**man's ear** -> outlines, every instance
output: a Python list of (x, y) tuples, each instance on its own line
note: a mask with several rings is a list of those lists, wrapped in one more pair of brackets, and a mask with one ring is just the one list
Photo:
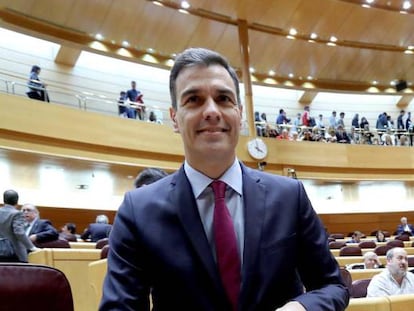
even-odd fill
[(179, 130), (178, 125), (176, 119), (176, 110), (172, 107), (171, 106), (169, 110), (170, 112), (170, 117), (172, 121), (173, 125), (174, 132), (179, 133)]

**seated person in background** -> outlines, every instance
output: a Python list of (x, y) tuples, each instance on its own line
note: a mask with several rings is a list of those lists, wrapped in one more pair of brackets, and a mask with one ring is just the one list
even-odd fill
[(387, 261), (386, 269), (373, 277), (367, 289), (367, 297), (375, 297), (406, 294), (414, 294), (414, 276), (412, 273), (408, 273), (408, 267), (407, 252), (402, 248), (396, 247), (389, 250), (386, 255)]
[(146, 168), (140, 172), (137, 176), (134, 182), (134, 184), (135, 188), (139, 188), (143, 186), (148, 185), (157, 181), (168, 175), (164, 170), (157, 168)]
[(26, 234), (32, 242), (39, 243), (48, 242), (56, 240), (59, 238), (59, 234), (57, 230), (53, 227), (50, 221), (46, 219), (40, 219), (40, 214), (36, 206), (29, 203), (27, 203), (22, 206), (22, 211), (26, 221)]
[(76, 225), (73, 223), (66, 223), (61, 229), (61, 234), (60, 232), (59, 237), (66, 240), (70, 242), (77, 242), (76, 229)]
[(350, 270), (357, 269), (371, 269), (384, 268), (384, 265), (382, 265), (378, 258), (378, 256), (375, 252), (369, 251), (364, 254), (363, 259), (364, 257), (364, 262), (362, 263), (356, 263), (350, 264), (346, 266), (346, 269)]
[(383, 266), (378, 258), (378, 256), (375, 252), (371, 251), (369, 251), (365, 253), (363, 257), (364, 257), (364, 267), (365, 269), (369, 269), (384, 268), (384, 264)]
[(379, 242), (386, 242), (387, 240), (384, 233), (382, 232), (384, 231), (378, 230), (376, 233), (376, 241)]
[(109, 237), (110, 232), (112, 228), (112, 226), (109, 222), (108, 217), (105, 215), (97, 215), (95, 223), (90, 224), (88, 227), (81, 236), (82, 241), (83, 240), (89, 240), (89, 238), (91, 242), (96, 242), (101, 239)]
[(347, 243), (360, 243), (361, 241), (361, 239), (363, 235), (360, 231), (355, 231), (352, 235), (352, 236), (351, 240), (347, 241)]
[(410, 235), (413, 235), (414, 233), (414, 229), (413, 225), (407, 223), (407, 217), (402, 217), (400, 221), (401, 221), (401, 224), (398, 225), (396, 232), (397, 235), (402, 235), (400, 234), (406, 233)]

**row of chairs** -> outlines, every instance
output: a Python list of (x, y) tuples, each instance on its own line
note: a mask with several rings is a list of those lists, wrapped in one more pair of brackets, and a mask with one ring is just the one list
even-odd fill
[[(339, 256), (357, 256), (362, 255), (362, 249), (372, 249), (378, 255), (385, 255), (387, 251), (391, 248), (396, 247), (400, 247), (404, 248), (405, 246), (404, 242), (400, 240), (392, 240), (383, 245), (378, 245), (373, 241), (365, 241), (361, 242), (357, 245), (353, 245), (351, 246), (346, 243), (342, 241), (334, 241), (329, 243), (329, 249), (340, 249)], [(414, 241), (411, 246), (414, 247)]]

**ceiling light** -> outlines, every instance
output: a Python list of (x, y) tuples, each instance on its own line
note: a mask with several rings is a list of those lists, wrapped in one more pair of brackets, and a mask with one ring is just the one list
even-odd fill
[(291, 40), (294, 40), (295, 38), (295, 37), (291, 35), (288, 35), (285, 37)]
[(410, 9), (411, 8), (411, 4), (410, 1), (404, 1), (403, 4), (403, 9), (406, 10)]
[(129, 46), (129, 42), (127, 41), (122, 41), (122, 46), (124, 47), (128, 47)]
[(309, 80), (313, 80), (313, 77), (309, 75), (310, 76), (307, 76), (308, 81)]
[(275, 75), (275, 71), (273, 70), (269, 70), (268, 74), (271, 76), (274, 76)]
[(311, 33), (310, 38), (314, 40), (319, 36), (315, 33)]
[(254, 73), (255, 71), (256, 70), (252, 67), (249, 68), (250, 73)]
[(189, 14), (189, 12), (183, 9), (181, 9), (177, 10), (181, 13), (185, 14)]
[(153, 48), (149, 48), (145, 50), (147, 51), (147, 52), (151, 54), (154, 53), (155, 50)]
[(408, 49), (403, 52), (406, 54), (414, 54), (414, 51), (410, 49)]
[(337, 45), (333, 42), (327, 42), (326, 44), (329, 46), (335, 46)]
[(289, 34), (293, 36), (295, 36), (297, 34), (297, 30), (295, 28), (291, 28), (289, 31)]
[(414, 49), (414, 46), (412, 45), (410, 45), (406, 48), (411, 50)]
[(190, 4), (186, 1), (182, 1), (181, 4), (181, 8), (185, 9), (185, 10), (190, 8)]
[(332, 42), (337, 42), (338, 39), (334, 36), (331, 36), (329, 40)]
[(377, 85), (378, 83), (379, 82), (375, 80), (373, 81), (372, 82), (373, 85)]
[(95, 35), (95, 38), (98, 40), (103, 40), (103, 38), (104, 38), (102, 34), (98, 33)]
[(294, 76), (294, 74), (293, 73), (289, 73), (288, 77), (289, 75), (289, 78), (293, 78)]
[(370, 4), (374, 3), (374, 0), (366, 0), (366, 3)]
[(152, 3), (159, 6), (164, 6), (161, 2), (157, 1), (153, 1)]

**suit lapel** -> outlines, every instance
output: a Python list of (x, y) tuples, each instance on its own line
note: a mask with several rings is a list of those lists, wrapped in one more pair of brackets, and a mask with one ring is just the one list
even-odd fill
[(199, 214), (191, 186), (185, 174), (183, 167), (177, 172), (172, 180), (171, 200), (173, 205), (177, 207), (177, 213), (186, 234), (204, 267), (207, 271), (208, 275), (212, 278), (213, 282), (219, 291), (223, 291), (220, 278), (217, 267), (212, 254), (211, 249), (206, 236), (204, 230)]
[(265, 208), (266, 190), (264, 185), (260, 181), (259, 175), (254, 171), (242, 165), (243, 177), (243, 190), (245, 231), (244, 234), (244, 249), (243, 260), (242, 277), (241, 300), (241, 306), (246, 306), (249, 299), (249, 294), (252, 288), (259, 285), (253, 276), (258, 274), (256, 272), (258, 266), (257, 264), (263, 224), (265, 213)]

